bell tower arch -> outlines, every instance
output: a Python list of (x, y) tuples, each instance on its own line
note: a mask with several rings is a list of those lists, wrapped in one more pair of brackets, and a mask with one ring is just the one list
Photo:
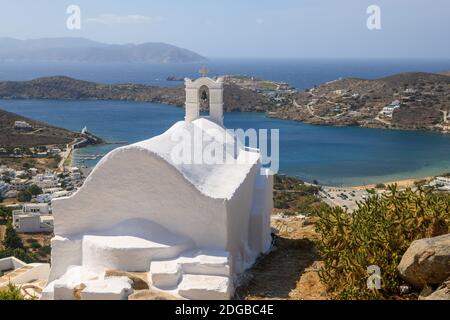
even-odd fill
[(207, 72), (205, 68), (201, 69), (202, 76), (194, 81), (186, 77), (185, 82), (186, 97), (185, 110), (186, 110), (185, 121), (189, 123), (200, 117), (200, 106), (205, 95), (205, 86), (208, 90), (209, 110), (209, 119), (214, 122), (222, 126), (223, 126), (223, 78), (219, 78), (216, 80), (207, 77)]

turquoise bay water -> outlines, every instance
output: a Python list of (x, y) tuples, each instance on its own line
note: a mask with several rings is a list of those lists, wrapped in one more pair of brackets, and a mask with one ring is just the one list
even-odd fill
[[(266, 118), (263, 114), (251, 113), (225, 113), (225, 125), (229, 128), (263, 128), (280, 130), (280, 172), (310, 181), (316, 178), (321, 184), (350, 186), (439, 174), (450, 170), (450, 135), (426, 132), (400, 131), (347, 127), (343, 128), (335, 127), (316, 126), (290, 121)], [(184, 109), (160, 104), (113, 101), (62, 101), (40, 100), (1, 100), (0, 108), (71, 130), (78, 131), (86, 125), (91, 132), (109, 141), (126, 141), (130, 143), (146, 139), (164, 132), (175, 122), (184, 119)], [(112, 144), (86, 148), (77, 151), (78, 155), (104, 154), (119, 146)], [(91, 166), (97, 161), (86, 161), (86, 165)]]

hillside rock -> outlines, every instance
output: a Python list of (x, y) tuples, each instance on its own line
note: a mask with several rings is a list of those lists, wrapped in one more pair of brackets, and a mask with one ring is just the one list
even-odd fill
[(432, 238), (428, 238), (414, 241), (403, 256), (398, 268), (401, 277), (411, 284), (419, 288), (422, 288), (426, 285), (438, 285), (445, 281), (450, 275), (450, 234), (448, 234)]
[[(77, 138), (81, 138), (81, 134), (53, 126), (47, 124), (23, 117), (19, 115), (9, 112), (0, 109), (0, 147), (32, 147), (44, 145), (65, 145)], [(15, 121), (24, 121), (32, 126), (32, 132), (21, 132), (14, 129)]]
[(128, 300), (177, 300), (177, 298), (169, 294), (152, 290), (139, 290), (141, 291), (136, 291), (128, 297)]
[(450, 279), (447, 280), (449, 281), (444, 282), (437, 290), (428, 295), (419, 299), (423, 300), (450, 300)]
[(125, 277), (129, 278), (132, 282), (132, 288), (135, 290), (142, 290), (149, 289), (149, 285), (148, 284), (143, 278), (147, 276), (145, 272), (145, 274), (141, 274), (116, 270), (107, 270), (105, 273), (105, 278), (112, 277)]

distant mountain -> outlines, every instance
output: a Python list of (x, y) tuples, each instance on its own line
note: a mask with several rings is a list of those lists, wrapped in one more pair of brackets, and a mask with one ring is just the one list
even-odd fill
[(69, 62), (94, 63), (155, 63), (159, 64), (203, 62), (208, 59), (192, 51), (163, 43), (126, 44), (122, 45), (107, 44), (83, 38), (48, 38), (21, 40), (10, 38), (0, 38), (0, 61), (28, 61), (39, 62), (46, 61)]

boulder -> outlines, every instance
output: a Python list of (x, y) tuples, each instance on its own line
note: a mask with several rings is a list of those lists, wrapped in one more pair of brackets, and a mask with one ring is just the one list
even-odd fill
[(174, 296), (167, 293), (155, 291), (156, 290), (141, 290), (135, 292), (128, 297), (128, 300), (176, 300), (178, 299)]
[(439, 285), (445, 281), (450, 275), (450, 234), (449, 234), (436, 237), (417, 240), (413, 242), (403, 256), (399, 265), (398, 266), (398, 270), (402, 278), (411, 284), (419, 288), (422, 288), (427, 285)]
[(443, 283), (437, 290), (423, 298), (423, 300), (450, 300), (450, 278), (449, 280)]
[(129, 272), (117, 270), (107, 270), (105, 273), (105, 278), (114, 277), (125, 277), (129, 278), (132, 282), (132, 288), (135, 290), (142, 290), (149, 289), (148, 283), (143, 279), (147, 279), (147, 273), (141, 273)]

